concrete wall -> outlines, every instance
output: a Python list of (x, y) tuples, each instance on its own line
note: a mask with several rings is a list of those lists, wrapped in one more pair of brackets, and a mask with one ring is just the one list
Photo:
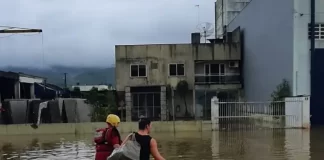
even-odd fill
[[(74, 123), (91, 122), (91, 107), (83, 101), (85, 99), (75, 99), (69, 98), (67, 99), (63, 99), (53, 100), (49, 101), (48, 108), (50, 112), (50, 116), (46, 115), (44, 119), (48, 118), (52, 118), (52, 123), (56, 122), (56, 123), (60, 122), (63, 123), (62, 118), (64, 115), (62, 114), (63, 108), (66, 112), (67, 120), (68, 123)], [(29, 118), (37, 119), (38, 115), (39, 105), (42, 101), (33, 99), (14, 99), (12, 100), (5, 100), (3, 107), (7, 110), (12, 112), (4, 112), (5, 116), (1, 117), (0, 118), (7, 118), (7, 124), (22, 124), (29, 123)], [(44, 109), (41, 111), (46, 114)], [(31, 117), (27, 117), (30, 115)], [(32, 114), (31, 109), (33, 112)]]
[[(179, 80), (187, 80), (191, 89), (194, 87), (194, 60), (240, 60), (241, 58), (240, 50), (241, 50), (239, 41), (227, 44), (200, 44), (196, 45), (190, 44), (163, 44), (141, 45), (118, 45), (115, 47), (116, 69), (116, 91), (124, 91), (126, 86), (136, 86), (159, 85), (161, 86), (169, 84), (174, 87), (175, 87)], [(146, 64), (147, 77), (134, 78), (130, 77), (130, 64)], [(169, 63), (183, 63), (185, 66), (185, 76), (169, 76)], [(156, 68), (152, 68), (153, 65), (158, 67)]]
[[(310, 1), (300, 0), (294, 0), (294, 17), (293, 15), (294, 25), (293, 29), (294, 35), (293, 47), (294, 53), (294, 84), (293, 89), (294, 95), (310, 95), (310, 42), (308, 38), (308, 25), (310, 22)], [(316, 0), (316, 8), (315, 23), (324, 23), (324, 14), (322, 14), (324, 11), (324, 0)], [(315, 48), (324, 48), (324, 40), (315, 40)]]
[[(61, 122), (57, 124), (41, 124), (37, 129), (33, 129), (30, 125), (26, 124), (20, 125), (0, 125), (0, 136), (7, 135), (25, 135), (58, 134), (84, 134), (95, 133), (95, 129), (107, 127), (105, 123), (66, 123), (62, 124)], [(173, 122), (169, 121), (167, 122), (152, 122), (152, 132), (174, 132), (195, 131), (211, 131), (211, 121), (177, 121)], [(121, 133), (127, 133), (139, 130), (138, 129), (138, 122), (122, 122), (118, 128)]]
[(229, 32), (240, 26), (244, 34), (243, 43), (244, 48), (243, 57), (244, 61), (243, 66), (244, 87), (246, 99), (252, 101), (269, 100), (271, 93), (275, 90), (277, 85), (281, 83), (284, 78), (288, 80), (292, 85), (293, 79), (293, 15), (294, 9), (293, 4), (293, 0), (255, 0), (250, 2), (232, 22), (228, 26)]

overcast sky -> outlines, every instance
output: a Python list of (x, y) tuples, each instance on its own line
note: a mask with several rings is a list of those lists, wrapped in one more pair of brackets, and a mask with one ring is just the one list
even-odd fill
[[(214, 23), (214, 0), (117, 0), (29, 0), (1, 0), (0, 11), (0, 26), (10, 26), (30, 28), (39, 28), (43, 29), (43, 34), (0, 34), (0, 66), (25, 66), (42, 67), (42, 48), (44, 49), (44, 65), (95, 66), (111, 66), (114, 62), (114, 45), (121, 44), (173, 43), (181, 43), (190, 42), (190, 33), (196, 31), (196, 27), (198, 23), (198, 8), (194, 6), (199, 4), (199, 15), (200, 23), (205, 22)], [(44, 44), (42, 47), (42, 35)]]

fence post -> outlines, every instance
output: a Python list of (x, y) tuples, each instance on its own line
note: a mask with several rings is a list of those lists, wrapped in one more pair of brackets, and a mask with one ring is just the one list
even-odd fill
[(219, 130), (219, 100), (216, 96), (212, 98), (211, 101), (211, 116), (212, 128), (213, 132), (215, 130)]
[(310, 96), (305, 96), (304, 98), (303, 96), (302, 112), (302, 128), (305, 129), (310, 129), (311, 124), (310, 123)]

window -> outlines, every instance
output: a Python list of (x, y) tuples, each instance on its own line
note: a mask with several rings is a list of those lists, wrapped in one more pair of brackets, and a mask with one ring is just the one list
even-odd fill
[[(318, 24), (320, 23), (316, 24), (315, 25), (315, 39), (318, 40), (324, 40), (324, 23), (322, 24)], [(311, 27), (309, 23), (308, 28), (308, 37), (311, 38)]]
[(131, 77), (146, 77), (146, 65), (131, 65), (130, 67), (131, 73)]
[(169, 64), (169, 75), (172, 76), (184, 76), (185, 74), (184, 64)]

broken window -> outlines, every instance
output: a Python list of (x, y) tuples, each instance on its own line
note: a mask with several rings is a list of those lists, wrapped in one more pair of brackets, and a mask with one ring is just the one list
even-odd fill
[(146, 65), (131, 65), (131, 77), (146, 77)]
[(169, 64), (169, 75), (172, 76), (184, 76), (185, 74), (184, 64)]

